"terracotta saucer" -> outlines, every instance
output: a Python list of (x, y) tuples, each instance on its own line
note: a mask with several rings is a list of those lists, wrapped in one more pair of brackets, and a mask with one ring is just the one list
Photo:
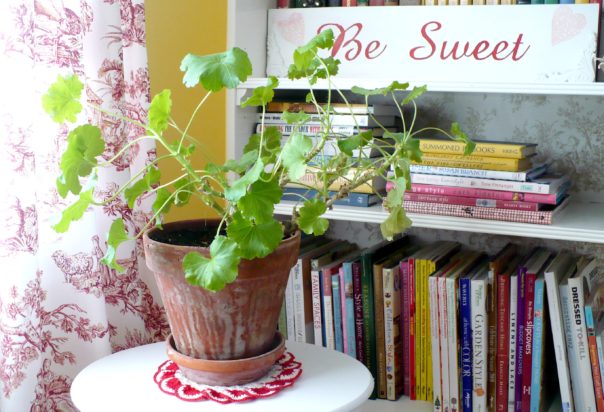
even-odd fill
[(264, 354), (253, 357), (233, 360), (214, 360), (198, 359), (190, 357), (181, 353), (176, 350), (173, 339), (171, 334), (166, 340), (166, 345), (168, 358), (178, 365), (185, 377), (197, 383), (214, 386), (227, 386), (242, 385), (256, 380), (266, 375), (274, 364), (283, 354), (285, 350), (285, 341), (280, 333), (276, 332), (273, 342), (272, 349)]

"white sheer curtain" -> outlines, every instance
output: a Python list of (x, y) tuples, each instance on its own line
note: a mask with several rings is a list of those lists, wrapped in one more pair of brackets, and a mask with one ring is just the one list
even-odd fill
[[(122, 275), (99, 264), (106, 247), (105, 239), (112, 217), (122, 216), (132, 231), (143, 226), (150, 215), (150, 198), (131, 209), (119, 198), (101, 210), (90, 211), (65, 234), (57, 234), (50, 228), (62, 209), (75, 198), (60, 199), (55, 188), (60, 156), (68, 130), (51, 122), (41, 109), (41, 96), (60, 73), (75, 72), (85, 81), (87, 99), (107, 109), (145, 121), (149, 97), (149, 85), (145, 44), (145, 24), (143, 0), (0, 0), (0, 219), (3, 224), (0, 236), (0, 411), (74, 411), (69, 394), (70, 385), (77, 372), (94, 360), (118, 350), (162, 339), (169, 330), (163, 311), (141, 256), (142, 248), (134, 243), (120, 249), (121, 264), (128, 268)], [(155, 157), (155, 146), (141, 143), (115, 162), (113, 168), (99, 176), (97, 198), (103, 198)], [(88, 116), (100, 126), (108, 142), (105, 157), (110, 158), (125, 142), (141, 133), (114, 117), (88, 112)]]

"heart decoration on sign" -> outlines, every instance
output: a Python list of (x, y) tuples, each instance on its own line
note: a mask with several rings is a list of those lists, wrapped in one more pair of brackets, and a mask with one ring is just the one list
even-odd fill
[(552, 32), (551, 41), (554, 46), (560, 43), (571, 39), (579, 34), (585, 27), (587, 23), (586, 16), (580, 13), (574, 13), (568, 6), (560, 6), (555, 12), (552, 21)]
[(303, 44), (304, 40), (304, 34), (305, 30), (304, 18), (301, 13), (293, 13), (286, 19), (278, 21), (277, 22), (278, 29), (281, 36), (286, 40), (296, 46)]

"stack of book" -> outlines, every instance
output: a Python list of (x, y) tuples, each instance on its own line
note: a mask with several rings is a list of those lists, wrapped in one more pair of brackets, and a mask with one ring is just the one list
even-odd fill
[[(322, 150), (313, 161), (317, 167), (308, 168), (306, 174), (300, 178), (298, 182), (290, 182), (285, 189), (282, 200), (291, 201), (298, 201), (316, 196), (318, 191), (312, 189), (320, 187), (321, 179), (318, 174), (321, 165), (328, 164), (329, 160), (340, 153), (337, 143), (337, 139), (369, 130), (373, 133), (375, 143), (384, 143), (383, 150), (389, 150), (386, 139), (382, 139), (384, 130), (379, 126), (384, 126), (387, 130), (396, 131), (396, 124), (400, 123), (394, 113), (394, 108), (390, 106), (355, 104), (331, 103), (330, 108), (331, 114), (329, 118), (330, 122), (329, 137)], [(295, 131), (301, 132), (316, 142), (326, 127), (315, 105), (309, 103), (291, 102), (271, 102), (267, 106), (264, 118), (259, 112), (256, 127), (256, 132), (260, 132), (262, 128), (275, 127), (280, 131), (285, 139)], [(386, 189), (386, 179), (379, 177), (354, 189), (347, 197), (337, 200), (334, 204), (364, 207), (371, 206), (380, 202)], [(380, 150), (368, 146), (363, 148), (353, 150), (353, 156), (352, 161), (363, 159), (379, 162)], [(293, 112), (304, 112), (310, 115), (310, 120), (302, 125), (290, 125), (281, 118), (284, 111)], [(356, 171), (353, 166), (347, 176), (342, 176), (330, 185), (329, 189), (332, 193), (340, 188), (343, 184), (348, 184)]]
[(405, 209), (410, 212), (538, 224), (552, 224), (553, 219), (563, 211), (568, 204), (567, 194), (570, 184), (568, 176), (548, 174), (548, 164), (533, 164), (532, 159), (536, 152), (536, 144), (477, 141), (475, 151), (469, 156), (463, 156), (464, 143), (447, 140), (421, 138), (419, 144), (423, 154), (421, 163), (411, 164), (411, 190), (405, 193)]
[(604, 264), (597, 260), (538, 247), (530, 250), (510, 243), (492, 258), (479, 251), (464, 250), (458, 242), (441, 241), (421, 246), (408, 235), (364, 249), (345, 241), (316, 237), (304, 239), (297, 262), (291, 272), (279, 329), (292, 340), (320, 345), (346, 353), (364, 363), (375, 377), (375, 397), (394, 400), (403, 395), (433, 403), (435, 411), (515, 410), (520, 411), (545, 410), (558, 393), (563, 411), (599, 411), (604, 404), (603, 376), (604, 360)]

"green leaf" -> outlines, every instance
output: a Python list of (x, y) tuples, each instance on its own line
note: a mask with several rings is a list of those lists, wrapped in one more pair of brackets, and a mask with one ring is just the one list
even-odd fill
[(129, 207), (132, 208), (137, 198), (144, 193), (152, 189), (153, 185), (159, 182), (161, 175), (160, 171), (151, 165), (147, 171), (147, 172), (144, 176), (129, 187), (125, 189), (124, 196), (127, 201)]
[(389, 86), (381, 88), (369, 89), (364, 88), (356, 86), (351, 87), (351, 92), (364, 96), (386, 95), (396, 90), (405, 90), (409, 87), (409, 83), (400, 83), (397, 81), (393, 81)]
[(90, 125), (83, 125), (76, 128), (70, 132), (67, 138), (68, 145), (61, 159), (60, 168), (62, 172), (61, 176), (57, 180), (57, 188), (61, 197), (65, 198), (70, 191), (74, 194), (79, 194), (82, 188), (79, 179), (80, 176), (88, 176), (97, 164), (96, 157), (102, 154), (106, 145), (101, 137), (101, 132), (98, 127)]
[(384, 134), (384, 138), (387, 139), (391, 139), (395, 141), (397, 143), (401, 143), (405, 141), (408, 135), (408, 133), (404, 132), (395, 132), (385, 131)]
[(353, 150), (357, 149), (366, 145), (373, 139), (372, 130), (368, 130), (352, 136), (345, 138), (337, 140), (337, 144), (341, 152), (343, 152), (349, 156), (353, 156)]
[(169, 144), (168, 145), (173, 152), (181, 155), (185, 157), (188, 157), (195, 152), (196, 146), (193, 144), (189, 144), (188, 146), (184, 144), (180, 144), (177, 142)]
[(155, 224), (159, 226), (161, 225), (161, 220), (162, 214), (168, 213), (172, 205), (172, 201), (170, 201), (171, 194), (166, 188), (161, 188), (156, 191), (156, 198), (152, 206), (152, 211), (154, 215), (157, 213)]
[(176, 189), (176, 195), (174, 199), (174, 204), (179, 207), (186, 205), (189, 201), (191, 197), (194, 186), (192, 181), (189, 176), (186, 176), (173, 183)]
[(326, 204), (321, 199), (314, 198), (304, 202), (303, 206), (300, 209), (297, 221), (299, 227), (304, 233), (308, 234), (321, 235), (325, 233), (328, 228), (329, 224), (328, 220), (321, 217), (326, 211)]
[(283, 120), (289, 124), (301, 124), (305, 123), (311, 119), (311, 116), (304, 112), (292, 112), (284, 111), (281, 116)]
[(326, 68), (322, 67), (316, 71), (316, 77), (319, 78), (325, 79), (329, 76), (334, 76), (338, 74), (339, 68), (340, 63), (341, 63), (339, 59), (335, 59), (330, 56), (329, 57), (322, 59), (324, 64)]
[(388, 179), (388, 181), (392, 183), (393, 187), (388, 193), (383, 205), (385, 209), (390, 210), (402, 206), (404, 193), (406, 189), (407, 185), (407, 180), (403, 177), (399, 177), (394, 179)]
[(454, 122), (451, 126), (451, 130), (450, 131), (454, 141), (459, 141), (465, 143), (464, 155), (470, 155), (474, 150), (476, 145), (475, 142), (471, 141), (469, 137), (462, 131), (458, 123)]
[(80, 101), (81, 93), (83, 89), (83, 85), (77, 76), (73, 75), (61, 76), (59, 75), (56, 81), (51, 85), (46, 94), (42, 95), (42, 104), (44, 109), (52, 118), (56, 123), (62, 123), (66, 121), (75, 122), (78, 114), (81, 112), (82, 108)]
[(243, 215), (247, 218), (253, 219), (257, 222), (266, 222), (272, 218), (275, 204), (279, 203), (283, 194), (282, 190), (277, 179), (274, 179), (268, 182), (260, 181), (253, 183), (247, 193), (239, 200), (238, 205)]
[(255, 222), (250, 219), (246, 219), (241, 213), (237, 212), (233, 216), (232, 220), (227, 228), (228, 237), (234, 240), (239, 245), (242, 257), (247, 259), (260, 258), (266, 256), (275, 250), (281, 242), (283, 237), (283, 228), (281, 224), (274, 219), (260, 223)]
[(304, 175), (306, 171), (306, 157), (313, 147), (312, 140), (306, 136), (298, 132), (294, 132), (283, 147), (281, 156), (283, 165), (287, 170), (291, 180), (295, 181)]
[(231, 186), (225, 189), (225, 197), (228, 201), (233, 202), (238, 201), (241, 197), (245, 195), (248, 186), (252, 184), (258, 180), (264, 168), (263, 162), (259, 159), (242, 177), (233, 182)]
[(276, 77), (270, 75), (266, 86), (259, 86), (253, 90), (253, 95), (248, 99), (242, 103), (241, 102), (241, 107), (244, 108), (248, 106), (266, 106), (273, 99), (274, 95), (274, 90), (278, 85), (279, 83)]
[(120, 244), (131, 239), (126, 231), (123, 219), (119, 218), (114, 220), (110, 228), (107, 241), (107, 249), (105, 254), (101, 261), (105, 265), (120, 272), (124, 272), (124, 267), (118, 264), (116, 260), (116, 251)]
[(171, 113), (172, 104), (171, 95), (171, 90), (166, 89), (155, 95), (149, 107), (148, 114), (150, 128), (159, 134), (168, 128), (168, 123)]
[(210, 291), (216, 292), (222, 290), (226, 284), (233, 282), (237, 278), (238, 272), (238, 266), (241, 258), (239, 249), (236, 242), (224, 236), (219, 236), (215, 237), (210, 246), (210, 258), (207, 258), (195, 252), (191, 252), (186, 254), (183, 260), (183, 268), (186, 280), (191, 284), (196, 286), (200, 286)]
[[(310, 83), (316, 82), (316, 72), (320, 67), (320, 61), (317, 55), (318, 49), (328, 49), (332, 47), (334, 39), (333, 32), (330, 28), (318, 34), (305, 45), (298, 47), (294, 52), (293, 59), (293, 63), (288, 69), (288, 77), (291, 79), (297, 79), (312, 76), (315, 78)], [(336, 65), (335, 72), (337, 72), (337, 65), (339, 61), (327, 58), (323, 60), (327, 62), (330, 71), (334, 70)]]
[(427, 92), (427, 86), (423, 86), (419, 87), (415, 86), (409, 94), (402, 100), (401, 104), (403, 105), (409, 103), (414, 100), (416, 99), (426, 92)]
[(61, 220), (56, 224), (53, 227), (54, 230), (59, 233), (65, 233), (69, 228), (71, 222), (81, 219), (87, 209), (93, 201), (93, 188), (92, 188), (84, 192), (80, 193), (78, 200), (71, 205), (64, 209), (62, 213)]
[[(275, 127), (271, 126), (266, 128), (265, 128), (262, 140), (263, 141), (263, 145), (261, 158), (264, 164), (267, 165), (274, 163), (278, 154), (281, 150), (282, 133)], [(248, 142), (244, 148), (244, 154), (254, 151), (256, 157), (260, 147), (261, 134), (253, 134), (248, 141)]]
[(392, 240), (394, 236), (402, 232), (411, 226), (412, 222), (407, 217), (404, 210), (400, 205), (391, 209), (388, 216), (380, 225), (381, 232), (383, 237), (388, 240)]
[(185, 74), (182, 82), (188, 87), (193, 87), (200, 83), (208, 91), (216, 92), (226, 87), (230, 89), (237, 87), (240, 83), (245, 81), (252, 72), (252, 65), (246, 52), (239, 48), (235, 47), (225, 52), (201, 56), (190, 54), (186, 55), (182, 61), (180, 68)]
[(423, 153), (420, 148), (420, 141), (417, 139), (408, 139), (406, 143), (405, 148), (408, 152), (410, 159), (417, 162), (421, 162), (422, 157)]
[(247, 152), (244, 151), (244, 154), (240, 158), (236, 159), (231, 159), (225, 162), (223, 169), (226, 171), (232, 171), (238, 174), (243, 174), (249, 167), (253, 165), (259, 155), (256, 149), (254, 149)]

